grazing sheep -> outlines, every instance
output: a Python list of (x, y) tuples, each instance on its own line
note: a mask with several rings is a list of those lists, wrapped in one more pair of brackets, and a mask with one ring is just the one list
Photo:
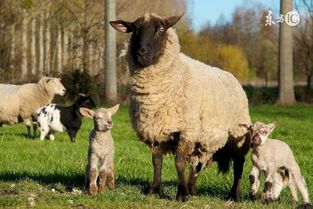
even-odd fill
[[(184, 201), (188, 200), (189, 194), (195, 194), (196, 175), (213, 160), (217, 161), (222, 172), (228, 170), (230, 160), (234, 160), (234, 184), (228, 196), (233, 199), (237, 199), (244, 161), (244, 157), (250, 148), (246, 130), (237, 124), (242, 121), (249, 123), (250, 119), (247, 98), (239, 82), (234, 76), (227, 72), (192, 59), (180, 52), (180, 46), (177, 35), (172, 28), (182, 16), (175, 16), (168, 18), (162, 18), (154, 14), (147, 14), (133, 22), (128, 22), (120, 20), (110, 22), (115, 29), (121, 32), (132, 33), (127, 54), (127, 59), (130, 71), (130, 105), (129, 112), (133, 128), (135, 129), (139, 138), (151, 148), (154, 171), (154, 178), (153, 183), (149, 190), (149, 194), (155, 194), (162, 197), (161, 174), (163, 155), (167, 153), (174, 153), (176, 156), (175, 160), (178, 177), (178, 189), (176, 199)], [(185, 179), (185, 167), (187, 162), (192, 164), (188, 186)]]
[(300, 192), (303, 200), (306, 204), (310, 202), (308, 192), (304, 178), (301, 174), (300, 168), (296, 161), (292, 151), (286, 143), (279, 140), (267, 138), (276, 127), (275, 123), (267, 124), (258, 121), (252, 125), (244, 125), (251, 131), (252, 155), (251, 157), (253, 165), (249, 177), (251, 186), (250, 189), (250, 197), (255, 199), (257, 193), (260, 185), (259, 179), (259, 175), (262, 170), (266, 173), (265, 186), (265, 191), (262, 195), (263, 199), (267, 201), (272, 200), (276, 200), (284, 186), (288, 185), (293, 199), (294, 201), (298, 201), (297, 190), (301, 191)]
[(104, 192), (107, 183), (110, 189), (114, 189), (115, 185), (114, 172), (114, 144), (112, 136), (110, 131), (113, 126), (113, 122), (111, 117), (117, 112), (119, 108), (119, 104), (109, 109), (101, 108), (96, 111), (95, 112), (89, 109), (85, 108), (80, 109), (81, 114), (94, 120), (94, 129), (91, 130), (89, 141), (88, 158), (88, 163), (86, 167), (86, 171), (85, 180), (86, 191), (91, 195), (97, 194), (98, 190), (97, 179), (99, 175), (99, 193)]
[(54, 140), (53, 132), (62, 132), (67, 131), (71, 141), (75, 143), (75, 138), (77, 133), (80, 128), (82, 121), (82, 116), (79, 111), (80, 107), (91, 108), (95, 108), (95, 103), (89, 95), (80, 94), (72, 106), (65, 107), (54, 104), (49, 104), (38, 109), (36, 112), (37, 121), (40, 132), (40, 140), (44, 140), (44, 139), (49, 132), (49, 139)]
[[(35, 110), (51, 102), (55, 95), (59, 95), (63, 96), (66, 91), (59, 78), (47, 77), (42, 77), (37, 84), (32, 83), (21, 85), (0, 84), (0, 124), (14, 124), (22, 121), (26, 124), (28, 132), (29, 138), (31, 135), (32, 117)], [(34, 127), (34, 133), (36, 128)]]

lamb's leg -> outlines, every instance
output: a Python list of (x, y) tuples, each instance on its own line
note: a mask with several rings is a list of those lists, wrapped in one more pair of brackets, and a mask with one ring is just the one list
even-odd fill
[(274, 200), (273, 193), (273, 187), (274, 183), (275, 175), (278, 171), (273, 167), (268, 167), (268, 169), (266, 173), (265, 184), (265, 190), (262, 195), (262, 199), (266, 201), (267, 202)]
[(293, 175), (290, 175), (288, 186), (291, 193), (291, 194), (293, 201), (297, 202), (299, 201), (297, 192), (297, 188)]
[(257, 198), (257, 193), (260, 185), (259, 176), (259, 171), (257, 167), (253, 166), (251, 170), (249, 175), (250, 189), (249, 195), (252, 200), (256, 200)]
[(298, 168), (290, 171), (290, 172), (294, 179), (296, 185), (302, 197), (303, 201), (303, 202), (308, 203), (310, 202), (309, 197), (308, 191), (304, 177), (301, 174), (299, 166)]
[(284, 187), (284, 177), (281, 173), (277, 172), (276, 171), (274, 179), (273, 192), (273, 196), (274, 200), (277, 200), (278, 199), (281, 192)]
[(185, 175), (186, 159), (182, 156), (178, 154), (177, 154), (175, 158), (175, 162), (178, 178), (178, 187), (176, 199), (177, 200), (179, 201), (180, 200), (184, 202), (189, 200), (189, 194), (187, 184), (185, 179)]
[(240, 155), (239, 155), (234, 158), (234, 179), (232, 188), (228, 196), (228, 198), (233, 200), (237, 201), (238, 195), (239, 197), (240, 187), (240, 183), (242, 175), (244, 162), (245, 162), (245, 157)]
[(46, 126), (41, 126), (40, 129), (40, 140), (43, 141), (48, 133), (49, 133), (49, 128)]
[(158, 146), (154, 146), (152, 149), (152, 159), (154, 170), (154, 177), (153, 182), (149, 189), (148, 194), (154, 194), (161, 198), (163, 194), (162, 187), (162, 182), (161, 177), (163, 158), (163, 154), (161, 148)]
[(97, 182), (98, 174), (97, 163), (98, 165), (98, 158), (96, 156), (92, 155), (88, 160), (89, 161), (88, 163), (90, 167), (89, 171), (88, 176), (90, 182), (89, 183), (89, 188), (88, 192), (90, 195), (94, 195), (97, 194), (98, 190)]

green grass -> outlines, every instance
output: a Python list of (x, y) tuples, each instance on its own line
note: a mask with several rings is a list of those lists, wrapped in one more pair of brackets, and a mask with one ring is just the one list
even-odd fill
[[(34, 196), (36, 208), (77, 208), (81, 209), (94, 208), (210, 208), (255, 208), (259, 209), (264, 208), (295, 208), (287, 189), (282, 193), (280, 202), (265, 205), (260, 202), (251, 202), (248, 198), (248, 173), (251, 166), (250, 155), (247, 154), (242, 183), (242, 191), (240, 201), (227, 206), (222, 198), (226, 195), (232, 183), (232, 172), (224, 176), (218, 174), (215, 164), (200, 175), (197, 185), (198, 195), (192, 198), (186, 203), (175, 202), (176, 184), (177, 180), (173, 157), (169, 155), (165, 157), (163, 169), (163, 180), (164, 190), (173, 200), (158, 199), (152, 196), (146, 196), (142, 192), (152, 179), (152, 172), (151, 155), (147, 146), (138, 140), (130, 125), (127, 109), (123, 107), (113, 119), (115, 124), (113, 130), (116, 152), (115, 159), (117, 187), (114, 191), (108, 191), (104, 194), (91, 197), (84, 194), (76, 195), (71, 192), (73, 188), (83, 190), (84, 182), (84, 170), (87, 158), (88, 136), (93, 123), (89, 120), (85, 120), (81, 129), (78, 134), (76, 143), (71, 143), (66, 134), (57, 134), (55, 141), (39, 141), (25, 138), (26, 128), (21, 124), (0, 128), (0, 208), (21, 208), (28, 207), (28, 198)], [(253, 121), (260, 120), (266, 122), (277, 121), (278, 125), (272, 136), (286, 141), (291, 147), (306, 179), (311, 196), (313, 196), (313, 161), (312, 157), (313, 143), (313, 106), (305, 105), (285, 106), (251, 106), (251, 113)]]

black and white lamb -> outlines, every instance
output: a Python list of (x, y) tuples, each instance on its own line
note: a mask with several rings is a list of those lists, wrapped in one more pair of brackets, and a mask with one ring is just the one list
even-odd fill
[(54, 140), (53, 132), (67, 132), (72, 142), (75, 142), (75, 138), (77, 133), (80, 128), (82, 121), (82, 116), (79, 111), (80, 108), (83, 107), (91, 109), (91, 108), (95, 108), (95, 103), (89, 95), (80, 94), (72, 106), (65, 107), (54, 104), (49, 104), (40, 108), (36, 111), (37, 121), (40, 132), (40, 140), (44, 140), (47, 134), (49, 134), (49, 139)]

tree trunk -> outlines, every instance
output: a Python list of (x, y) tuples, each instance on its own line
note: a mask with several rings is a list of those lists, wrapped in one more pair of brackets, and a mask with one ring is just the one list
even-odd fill
[(44, 21), (43, 16), (41, 13), (39, 16), (39, 58), (38, 62), (39, 62), (38, 70), (38, 74), (39, 76), (43, 75), (44, 71), (44, 44), (43, 40), (44, 32)]
[(69, 40), (68, 33), (65, 29), (64, 31), (63, 36), (63, 58), (62, 63), (63, 61), (63, 66), (67, 66), (68, 62), (68, 56)]
[(15, 25), (14, 23), (11, 27), (11, 38), (12, 36), (11, 43), (10, 58), (10, 67), (11, 69), (15, 69), (15, 52), (16, 40), (16, 36), (15, 32), (16, 33)]
[(22, 28), (22, 54), (21, 71), (22, 79), (24, 79), (27, 73), (27, 64), (28, 66), (27, 59), (27, 26), (28, 20), (27, 15), (25, 9), (23, 12), (24, 17), (23, 15)]
[(116, 15), (115, 0), (106, 0), (105, 3), (105, 55), (104, 53), (105, 59), (105, 94), (106, 102), (111, 103), (116, 103), (117, 99), (117, 91), (116, 70), (116, 33), (114, 29), (110, 26), (109, 21), (115, 20), (116, 19)]
[(45, 64), (46, 72), (49, 74), (51, 71), (51, 63), (50, 59), (51, 55), (51, 42), (50, 33), (50, 29), (49, 12), (48, 15), (46, 13), (45, 20), (46, 24), (45, 25), (45, 44), (46, 42), (45, 51)]
[(310, 75), (307, 75), (307, 89), (310, 90), (311, 90), (311, 86), (312, 74), (308, 74)]
[(31, 64), (31, 66), (32, 70), (31, 68), (32, 75), (35, 75), (37, 73), (36, 50), (36, 18), (33, 18), (31, 24), (31, 61), (32, 59)]
[[(279, 97), (277, 103), (282, 104), (293, 104), (295, 101), (294, 91), (293, 76), (293, 67), (292, 48), (293, 44), (292, 43), (292, 27), (288, 25), (285, 22), (280, 24), (279, 39)], [(281, 14), (286, 15), (290, 11), (292, 11), (292, 0), (281, 0)]]
[(57, 64), (58, 62), (57, 67), (57, 72), (60, 73), (62, 72), (63, 63), (62, 62), (62, 39), (61, 28), (59, 25), (57, 32), (58, 36), (57, 34)]

